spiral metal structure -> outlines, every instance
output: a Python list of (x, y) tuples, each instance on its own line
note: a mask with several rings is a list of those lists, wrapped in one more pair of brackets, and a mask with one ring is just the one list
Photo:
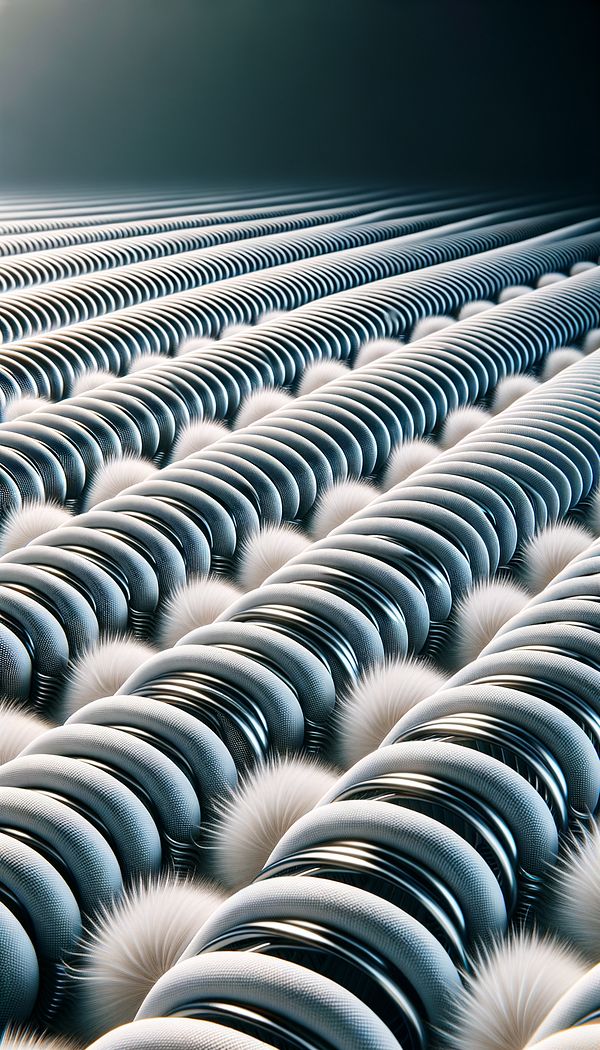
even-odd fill
[[(0, 214), (0, 1025), (7, 1046), (32, 1045), (14, 1027), (25, 1026), (43, 1040), (77, 1033), (98, 1050), (136, 1047), (244, 1050), (419, 1050), (452, 1045), (455, 1007), (485, 953), (519, 930), (536, 930), (550, 922), (547, 891), (568, 849), (595, 833), (600, 786), (600, 613), (600, 218), (590, 202), (364, 190), (243, 197), (8, 202)], [(219, 899), (190, 942), (173, 951), (123, 1025), (92, 1025), (77, 997), (95, 927), (136, 889), (158, 878), (191, 887), (216, 878), (210, 860), (213, 829), (248, 780), (294, 757), (338, 765), (326, 794), (289, 822), (252, 882)], [(600, 984), (593, 968), (557, 1003), (528, 1046), (599, 1047)], [(410, 669), (419, 665), (438, 683), (409, 701)], [(490, 627), (471, 654), (456, 639), (487, 617)], [(248, 585), (248, 555), (258, 541), (266, 569)], [(504, 616), (493, 603), (510, 586), (519, 606)], [(384, 672), (387, 708), (376, 706)]]

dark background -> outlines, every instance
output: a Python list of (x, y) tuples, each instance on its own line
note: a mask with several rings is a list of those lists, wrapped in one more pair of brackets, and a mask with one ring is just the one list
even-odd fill
[(594, 183), (600, 169), (599, 77), (600, 3), (595, 0), (556, 2), (473, 0), (0, 0), (0, 183), (14, 189), (64, 183), (93, 188), (103, 184), (134, 184), (137, 188), (174, 183), (212, 186), (370, 180), (412, 184), (514, 185), (538, 188)]

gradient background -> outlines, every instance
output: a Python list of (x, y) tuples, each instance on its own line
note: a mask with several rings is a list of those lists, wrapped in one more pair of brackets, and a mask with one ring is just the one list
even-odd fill
[(594, 183), (600, 171), (600, 3), (596, 0), (518, 0), (127, 0), (0, 0), (0, 184), (16, 189), (60, 184), (94, 188), (103, 184), (196, 184), (213, 186), (391, 179), (400, 184), (510, 184), (539, 190), (558, 184)]

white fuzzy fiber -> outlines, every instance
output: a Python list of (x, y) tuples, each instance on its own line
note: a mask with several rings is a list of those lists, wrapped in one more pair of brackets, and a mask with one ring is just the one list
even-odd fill
[(548, 272), (539, 278), (536, 283), (536, 288), (541, 288), (548, 287), (554, 284), (559, 283), (567, 279), (566, 275), (558, 272)]
[(6, 517), (0, 536), (0, 555), (22, 548), (45, 533), (71, 521), (71, 514), (65, 508), (54, 502), (48, 502), (34, 501), (10, 512)]
[(316, 502), (311, 525), (311, 534), (315, 540), (323, 538), (353, 515), (369, 504), (378, 494), (378, 490), (371, 484), (361, 481), (349, 481), (336, 483), (320, 496)]
[(528, 590), (535, 595), (545, 588), (556, 575), (563, 570), (568, 563), (581, 553), (592, 543), (593, 535), (577, 524), (563, 522), (551, 525), (541, 530), (528, 541), (521, 550), (522, 570), (523, 578)]
[(424, 660), (407, 657), (391, 661), (367, 671), (349, 691), (339, 707), (336, 730), (336, 755), (343, 768), (349, 768), (370, 752), (377, 748), (403, 715), (422, 700), (429, 697), (441, 688), (446, 680), (445, 676)]
[(97, 470), (88, 489), (85, 502), (86, 508), (91, 508), (116, 496), (129, 487), (142, 482), (157, 472), (157, 467), (152, 461), (138, 456), (126, 455), (120, 459), (109, 460)]
[(198, 351), (203, 351), (216, 345), (216, 339), (206, 336), (199, 336), (185, 340), (180, 344), (175, 353), (175, 356), (181, 356)]
[(249, 884), (261, 870), (282, 836), (296, 820), (311, 810), (334, 784), (338, 774), (314, 759), (305, 757), (281, 757), (255, 769), (246, 776), (236, 790), (222, 803), (220, 814), (211, 833), (212, 870), (216, 878), (227, 888), (237, 888)]
[(74, 983), (77, 1026), (86, 1035), (86, 1040), (133, 1019), (142, 1002), (154, 984), (177, 960), (200, 928), (225, 898), (214, 886), (166, 875), (158, 879), (132, 886), (112, 905), (103, 909), (82, 944), (81, 956)]
[(66, 1038), (37, 1033), (33, 1029), (21, 1028), (8, 1028), (4, 1034), (0, 1043), (1, 1050), (78, 1050), (78, 1044)]
[(162, 616), (159, 638), (163, 647), (173, 647), (180, 638), (195, 628), (212, 623), (235, 601), (242, 595), (242, 591), (231, 583), (217, 578), (207, 577), (190, 580), (173, 593), (166, 604)]
[(309, 546), (310, 541), (300, 530), (288, 525), (268, 526), (248, 537), (242, 544), (238, 570), (239, 585), (246, 591), (259, 587), (266, 579), (292, 558), (299, 554)]
[(200, 451), (209, 445), (225, 437), (230, 433), (225, 424), (210, 420), (203, 420), (190, 423), (183, 429), (174, 443), (171, 458), (172, 463), (183, 459)]
[(512, 582), (491, 580), (480, 583), (460, 599), (456, 607), (452, 632), (451, 655), (452, 664), (459, 669), (474, 660), (490, 642), (500, 628), (522, 609), (529, 599), (528, 593), (522, 588)]
[(482, 299), (467, 303), (461, 308), (458, 314), (458, 320), (464, 320), (491, 309), (496, 305), (490, 300)]
[(546, 381), (557, 375), (566, 368), (581, 361), (585, 355), (580, 351), (572, 347), (562, 347), (555, 350), (548, 355), (544, 362), (541, 373), (541, 377), (542, 381)]
[(64, 721), (86, 704), (94, 700), (114, 695), (135, 670), (155, 653), (155, 649), (149, 645), (136, 639), (128, 637), (116, 637), (102, 640), (82, 655), (72, 664), (64, 691), (61, 710)]
[(451, 411), (445, 419), (440, 439), (440, 446), (445, 450), (451, 448), (475, 430), (489, 421), (491, 417), (489, 413), (483, 409), (473, 406), (468, 406)]
[(590, 270), (596, 269), (597, 264), (593, 262), (589, 261), (582, 261), (574, 264), (571, 267), (569, 271), (570, 276), (577, 276), (577, 275)]
[(533, 291), (532, 287), (528, 285), (509, 285), (500, 292), (498, 296), (498, 303), (501, 304), (512, 300)]
[(522, 1050), (550, 1010), (565, 991), (586, 971), (577, 955), (548, 938), (543, 938), (536, 934), (518, 933), (493, 947), (480, 957), (459, 998), (449, 1043), (453, 1050)]
[(0, 700), (0, 764), (6, 763), (14, 758), (35, 739), (50, 728), (50, 724), (29, 712), (25, 708), (7, 700)]
[(432, 336), (455, 323), (455, 319), (447, 315), (438, 315), (436, 316), (423, 318), (416, 323), (413, 328), (411, 333), (410, 342), (414, 342), (428, 336)]
[(54, 403), (46, 398), (40, 397), (29, 397), (25, 396), (8, 402), (5, 406), (3, 420), (9, 422), (38, 411), (42, 411), (54, 408)]
[(235, 422), (235, 429), (240, 429), (251, 425), (270, 413), (291, 405), (295, 399), (283, 390), (272, 388), (264, 388), (253, 392), (241, 403)]
[(573, 841), (553, 872), (548, 921), (563, 937), (595, 964), (600, 962), (600, 825), (595, 821), (581, 839)]
[(494, 391), (492, 406), (493, 413), (497, 414), (507, 408), (521, 397), (530, 392), (540, 385), (538, 380), (531, 376), (525, 375), (517, 375), (513, 376), (508, 376), (499, 382)]
[(389, 457), (382, 481), (383, 488), (388, 489), (399, 484), (408, 478), (416, 471), (429, 464), (440, 452), (439, 447), (432, 442), (424, 439), (416, 439), (397, 446)]
[(371, 364), (390, 353), (396, 351), (405, 345), (402, 339), (380, 339), (371, 341), (363, 345), (357, 353), (354, 364), (354, 369), (365, 367)]
[(252, 326), (248, 324), (237, 323), (233, 323), (224, 327), (219, 334), (219, 340), (225, 340), (239, 334), (247, 332)]
[(600, 328), (595, 328), (588, 331), (582, 343), (582, 350), (584, 354), (589, 354), (600, 348)]
[(349, 374), (349, 370), (346, 365), (338, 361), (331, 360), (327, 361), (318, 362), (305, 369), (297, 389), (297, 395), (301, 396), (312, 392), (332, 381), (341, 379)]
[(87, 372), (76, 378), (73, 384), (70, 397), (76, 397), (92, 391), (108, 382), (116, 378), (114, 374), (107, 370), (96, 370)]
[(148, 353), (143, 353), (132, 362), (128, 370), (128, 374), (134, 374), (165, 363), (168, 359), (164, 354)]
[(256, 324), (264, 324), (284, 317), (288, 311), (272, 309), (274, 310), (268, 310), (261, 314), (257, 319)]

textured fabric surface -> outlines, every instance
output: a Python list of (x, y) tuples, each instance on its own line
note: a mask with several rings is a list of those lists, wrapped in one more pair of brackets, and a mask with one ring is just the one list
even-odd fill
[(510, 828), (516, 842), (521, 863), (524, 869), (532, 874), (542, 872), (548, 862), (552, 862), (557, 850), (557, 832), (549, 810), (535, 789), (518, 774), (497, 760), (453, 744), (438, 742), (415, 742), (383, 746), (358, 763), (342, 776), (336, 785), (323, 801), (333, 801), (355, 786), (393, 772), (431, 774), (471, 790), (489, 806), (498, 810)]
[(17, 635), (4, 624), (0, 624), (0, 660), (2, 668), (3, 692), (6, 696), (12, 699), (26, 699), (29, 693), (31, 677), (31, 661), (24, 644), (20, 640)]
[(350, 552), (364, 555), (378, 563), (379, 567), (389, 566), (396, 572), (392, 579), (391, 591), (403, 611), (410, 645), (417, 653), (423, 648), (430, 626), (430, 596), (408, 576), (408, 567), (403, 565), (402, 548), (384, 539), (378, 537), (353, 534), (348, 535), (339, 533), (333, 538), (327, 537), (311, 545), (310, 549), (299, 561), (309, 560), (311, 564), (328, 564), (329, 556), (343, 552)]
[(482, 657), (455, 674), (448, 683), (452, 686), (484, 681), (505, 684), (508, 675), (518, 689), (520, 679), (526, 680), (533, 692), (543, 698), (546, 694), (546, 682), (559, 690), (563, 687), (567, 694), (572, 694), (591, 706), (594, 711), (598, 708), (600, 692), (600, 671), (584, 664), (576, 658), (557, 653), (517, 649)]
[(149, 811), (135, 793), (118, 779), (99, 767), (61, 755), (43, 754), (23, 755), (0, 767), (0, 785), (35, 789), (56, 794), (63, 801), (97, 820), (116, 854), (123, 872), (128, 878), (155, 870), (161, 863), (161, 846), (157, 829)]
[(111, 576), (99, 566), (72, 551), (55, 547), (44, 547), (38, 544), (35, 548), (27, 546), (4, 556), (2, 564), (30, 564), (47, 567), (51, 572), (64, 574), (65, 579), (83, 592), (91, 601), (99, 626), (108, 633), (116, 633), (124, 630), (127, 624), (128, 612), (125, 596)]
[(211, 729), (192, 716), (169, 705), (145, 697), (120, 695), (86, 704), (68, 720), (67, 725), (82, 724), (95, 724), (143, 731), (169, 743), (181, 757), (183, 765), (192, 771), (202, 807), (210, 804), (213, 796), (223, 795), (237, 783), (237, 773), (233, 760), (225, 745)]
[(110, 901), (122, 888), (122, 877), (116, 856), (104, 838), (89, 821), (66, 805), (38, 791), (11, 787), (0, 787), (0, 826), (9, 833), (13, 829), (18, 832), (24, 832), (42, 844), (47, 843), (64, 867), (65, 877), (69, 879), (82, 911), (89, 913), (102, 903)]
[(312, 613), (322, 619), (326, 628), (328, 622), (343, 634), (354, 650), (359, 666), (364, 667), (377, 662), (383, 658), (383, 648), (380, 637), (374, 625), (369, 622), (366, 617), (338, 596), (323, 593), (313, 588), (298, 584), (290, 586), (278, 585), (266, 585), (246, 595), (227, 610), (222, 619), (240, 619), (242, 614), (260, 609), (264, 604), (275, 607), (288, 605), (294, 609)]
[(307, 877), (299, 878), (282, 876), (239, 891), (221, 906), (205, 924), (184, 954), (182, 960), (201, 953), (225, 934), (235, 935), (236, 927), (266, 919), (317, 923), (355, 938), (361, 944), (383, 957), (389, 964), (398, 968), (407, 982), (413, 986), (432, 1024), (442, 1025), (460, 984), (456, 970), (437, 940), (414, 918), (380, 898), (361, 889)]
[(200, 823), (200, 807), (191, 783), (171, 759), (146, 742), (111, 727), (82, 724), (73, 724), (48, 731), (31, 744), (22, 754), (56, 754), (100, 763), (110, 770), (123, 770), (143, 792), (142, 800), (151, 807), (159, 830), (176, 841), (185, 841), (193, 837)]
[(30, 1016), (38, 993), (39, 981), (39, 966), (33, 946), (22, 926), (4, 904), (0, 902), (0, 956), (2, 963), (0, 970), (0, 1023), (4, 1026), (10, 1022), (17, 1023), (24, 1021)]
[(214, 646), (200, 646), (185, 644), (151, 658), (123, 684), (120, 692), (127, 694), (143, 693), (145, 687), (154, 680), (190, 671), (220, 679), (225, 685), (229, 682), (247, 691), (260, 708), (266, 719), (276, 747), (299, 747), (303, 736), (303, 722), (301, 709), (297, 699), (273, 672), (238, 653), (226, 652)]
[(87, 554), (92, 558), (96, 555), (101, 559), (106, 559), (107, 569), (114, 576), (124, 578), (129, 592), (130, 608), (142, 612), (153, 613), (158, 603), (159, 591), (157, 576), (142, 554), (123, 540), (96, 529), (87, 529), (80, 526), (66, 525), (59, 529), (42, 535), (33, 544), (63, 547)]
[(323, 722), (333, 709), (335, 701), (335, 689), (331, 674), (320, 659), (291, 638), (282, 639), (274, 630), (248, 623), (241, 624), (234, 621), (220, 621), (192, 631), (176, 644), (184, 644), (219, 646), (226, 650), (240, 650), (253, 659), (270, 667), (296, 692), (305, 717), (317, 722)]
[(454, 832), (426, 815), (381, 802), (359, 801), (342, 801), (321, 805), (297, 821), (282, 838), (268, 860), (267, 867), (295, 854), (329, 842), (349, 840), (383, 845), (399, 851), (400, 855), (422, 863), (426, 869), (435, 872), (453, 891), (462, 907), (470, 934), (475, 940), (491, 931), (501, 931), (506, 923), (506, 910), (497, 882), (488, 866), (475, 849)]
[(504, 720), (507, 726), (521, 726), (534, 738), (542, 741), (556, 758), (567, 781), (571, 805), (580, 812), (594, 812), (600, 790), (600, 760), (591, 742), (569, 717), (545, 701), (521, 692), (484, 684), (443, 689), (431, 698), (418, 704), (399, 721), (383, 744), (391, 744), (411, 734), (415, 729), (447, 714), (473, 713), (496, 716)]
[(398, 1043), (389, 1030), (365, 1004), (334, 982), (292, 963), (257, 955), (220, 952), (206, 955), (181, 962), (158, 982), (140, 1008), (138, 1019), (166, 1015), (173, 1015), (197, 1002), (197, 1010), (201, 1014), (203, 1002), (217, 998), (223, 1001), (244, 1004), (259, 1010), (264, 1009), (287, 1021), (313, 1032), (336, 1050), (398, 1050)]
[(580, 1025), (584, 1026), (588, 1018), (593, 1018), (597, 1013), (600, 1000), (600, 963), (590, 969), (586, 974), (567, 989), (536, 1031), (531, 1041), (534, 1044), (562, 1031)]
[(235, 1031), (227, 1026), (205, 1021), (177, 1018), (160, 1018), (138, 1021), (117, 1028), (102, 1037), (89, 1046), (88, 1050), (177, 1050), (232, 1050), (273, 1050), (268, 1044), (262, 1041)]
[(81, 917), (78, 905), (68, 885), (52, 865), (32, 848), (15, 838), (0, 833), (0, 883), (12, 892), (28, 916), (32, 926), (34, 947), (39, 957), (57, 961), (72, 947), (81, 930)]
[[(406, 193), (355, 188), (350, 191), (186, 194), (8, 199), (0, 218), (0, 513), (22, 521), (24, 547), (0, 561), (0, 695), (24, 705), (3, 704), (8, 756), (18, 751), (17, 721), (33, 731), (71, 705), (75, 678), (84, 698), (105, 652), (115, 681), (60, 728), (48, 729), (0, 771), (0, 943), (9, 971), (0, 970), (0, 1021), (54, 1022), (64, 1032), (78, 968), (91, 973), (95, 941), (77, 935), (106, 924), (106, 995), (92, 982), (77, 1030), (130, 1018), (155, 979), (138, 1022), (107, 1035), (99, 1047), (314, 1047), (320, 1050), (399, 1050), (398, 1043), (434, 1045), (467, 970), (472, 978), (509, 923), (550, 926), (553, 867), (571, 831), (597, 845), (589, 820), (600, 790), (599, 543), (592, 543), (490, 641), (485, 652), (446, 682), (444, 668), (460, 667), (457, 639), (470, 617), (476, 638), (520, 606), (519, 580), (538, 588), (584, 543), (597, 517), (600, 474), (600, 351), (590, 351), (600, 324), (600, 224), (587, 199), (495, 200), (462, 190)], [(288, 563), (274, 553), (266, 583), (246, 593), (245, 556), (266, 525), (296, 539)], [(593, 976), (569, 990), (554, 1011), (552, 1037), (567, 1043), (556, 1027), (591, 1018), (597, 981)], [(343, 754), (348, 711), (354, 712), (355, 755), (365, 754), (406, 711), (382, 746), (332, 783), (337, 774), (316, 760)], [(256, 882), (225, 901), (203, 881), (209, 871), (227, 883), (241, 870)], [(477, 601), (491, 604), (507, 581), (512, 600), (479, 623)], [(561, 902), (587, 913), (593, 943), (594, 885), (578, 879), (590, 901)], [(143, 660), (119, 678), (116, 655), (130, 646)], [(530, 391), (497, 411), (504, 382)], [(409, 677), (416, 665), (426, 682), (413, 709)], [(182, 962), (169, 968), (206, 913), (210, 915)], [(89, 510), (107, 477), (115, 495)], [(493, 1009), (476, 1039), (494, 1036)], [(190, 594), (207, 605), (186, 619)], [(203, 907), (180, 916), (195, 895)], [(554, 552), (552, 536), (574, 541)], [(412, 441), (427, 455), (410, 460)]]

